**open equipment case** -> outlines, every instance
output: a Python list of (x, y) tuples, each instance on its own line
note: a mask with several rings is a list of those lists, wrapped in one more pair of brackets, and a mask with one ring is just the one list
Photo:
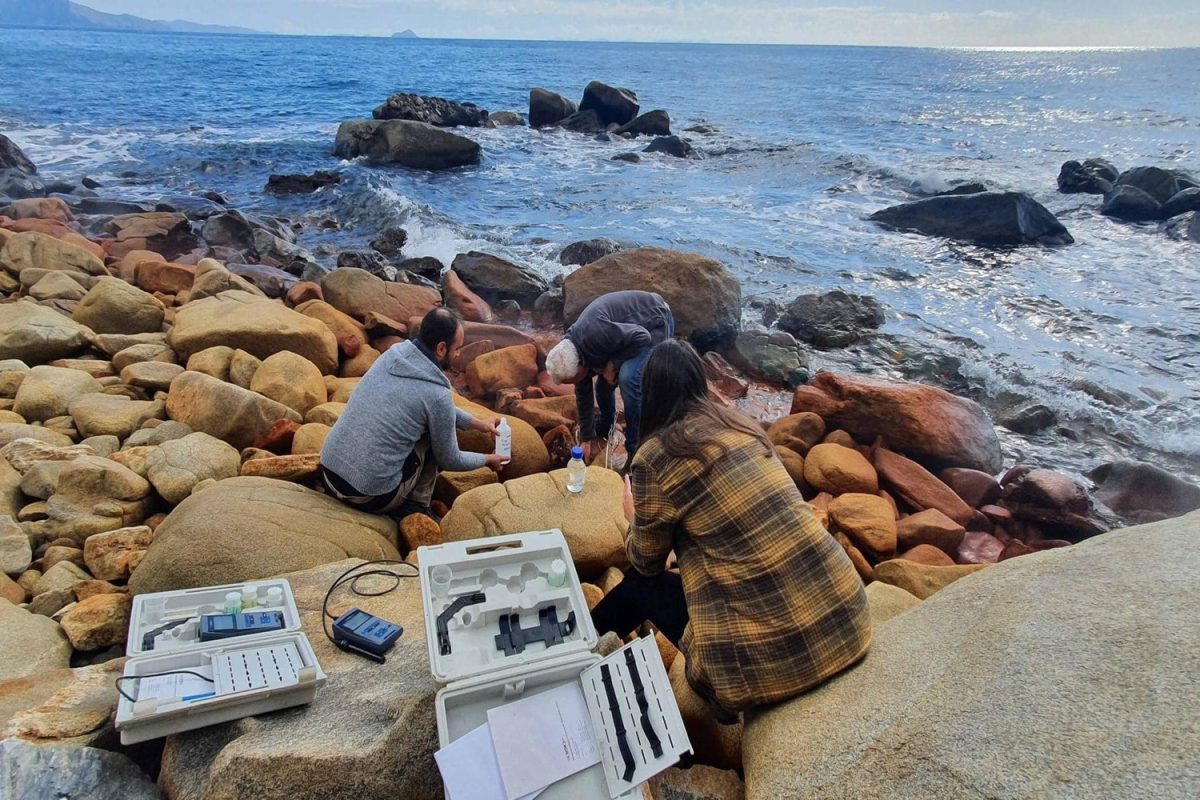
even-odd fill
[[(136, 687), (136, 703), (121, 695), (115, 720), (124, 746), (135, 743), (311, 702), (326, 679), (302, 627), (290, 584), (285, 579), (254, 581), (260, 605), (244, 612), (281, 612), (284, 629), (201, 642), (199, 635), (199, 616), (223, 613), (226, 594), (242, 591), (242, 584), (142, 595), (134, 597), (122, 685)], [(211, 693), (206, 696), (141, 699), (139, 695), (148, 676), (189, 670), (211, 675)], [(263, 606), (272, 588), (282, 588), (282, 604), (268, 608)]]
[(417, 553), (431, 670), (441, 688), (436, 697), (436, 715), (441, 748), (487, 723), (490, 709), (570, 683), (581, 685), (602, 762), (547, 787), (538, 800), (602, 800), (639, 797), (634, 790), (648, 779), (675, 764), (692, 749), (654, 637), (639, 639), (604, 659), (593, 652), (599, 642), (569, 550), (559, 529), (423, 547)]

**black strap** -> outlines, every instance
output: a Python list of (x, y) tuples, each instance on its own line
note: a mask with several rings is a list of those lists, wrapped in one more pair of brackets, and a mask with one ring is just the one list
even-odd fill
[(662, 745), (652, 726), (649, 716), (649, 706), (645, 691), (637, 665), (636, 658), (632, 650), (625, 650), (625, 656), (626, 664), (634, 687), (635, 695), (640, 711), (640, 719), (643, 731), (651, 746), (654, 757), (659, 759), (663, 754)]
[(441, 656), (450, 655), (452, 651), (449, 635), (448, 622), (461, 610), (469, 606), (486, 602), (486, 595), (482, 593), (475, 593), (468, 595), (460, 596), (444, 611), (439, 615), (436, 621), (437, 634), (439, 643), (439, 649)]
[(625, 770), (622, 779), (626, 782), (631, 781), (636, 766), (635, 761), (626, 737), (627, 735), (621, 710), (616, 694), (608, 664), (601, 664), (602, 681), (606, 691), (610, 713), (613, 719), (618, 742), (618, 746), (624, 762)]
[(563, 643), (565, 637), (570, 635), (576, 628), (576, 616), (574, 612), (570, 612), (565, 622), (559, 622), (556, 606), (550, 606), (539, 611), (539, 624), (536, 628), (522, 629), (519, 614), (501, 616), (499, 623), (500, 633), (495, 636), (496, 649), (504, 652), (506, 656), (522, 653), (527, 645), (539, 641), (543, 642), (547, 648)]

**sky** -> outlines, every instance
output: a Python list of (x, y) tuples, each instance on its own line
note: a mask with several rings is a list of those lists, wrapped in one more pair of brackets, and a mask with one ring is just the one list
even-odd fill
[(1045, 47), (1072, 46), (1200, 46), (1200, 3), (1196, 0), (941, 0), (617, 0), (82, 0), (83, 4), (109, 13), (129, 13), (144, 17), (241, 26), (278, 33), (309, 34), (387, 35), (410, 28), (422, 37), (516, 39), (655, 41), (701, 41), (742, 43)]

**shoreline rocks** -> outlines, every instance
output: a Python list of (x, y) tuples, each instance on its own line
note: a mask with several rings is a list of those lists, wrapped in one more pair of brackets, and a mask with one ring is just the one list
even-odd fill
[(355, 120), (342, 123), (336, 135), (334, 155), (346, 159), (364, 157), (373, 164), (398, 164), (409, 168), (429, 170), (444, 170), (478, 163), (481, 157), (481, 148), (476, 142), (426, 123), (403, 120)]
[(488, 111), (470, 103), (462, 103), (441, 98), (404, 93), (399, 93), (389, 97), (383, 104), (373, 111), (374, 120), (403, 120), (424, 123), (437, 127), (490, 127)]
[(869, 219), (888, 229), (912, 232), (988, 246), (1013, 246), (1035, 244), (1046, 246), (1060, 246), (1074, 243), (1073, 237), (1051, 212), (1027, 194), (1013, 192), (999, 193), (988, 192), (968, 195), (940, 196), (888, 208), (872, 214)]

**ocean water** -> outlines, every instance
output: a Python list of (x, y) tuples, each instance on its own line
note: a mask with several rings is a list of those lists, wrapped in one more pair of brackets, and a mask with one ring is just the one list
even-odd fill
[[(1022, 397), (1054, 408), (1061, 426), (1030, 438), (1001, 431), (1007, 456), (1078, 473), (1109, 459), (1139, 458), (1200, 477), (1200, 245), (1172, 242), (1153, 229), (1103, 219), (1096, 196), (1056, 194), (1055, 178), (1063, 160), (1102, 156), (1119, 166), (1156, 165), (1200, 173), (1200, 50), (997, 50), (409, 40), (61, 32), (0, 29), (0, 125), (51, 177), (99, 179), (106, 195), (139, 198), (215, 189), (241, 208), (285, 217), (306, 226), (298, 243), (332, 263), (336, 249), (363, 247), (382, 226), (399, 224), (411, 233), (406, 256), (433, 255), (448, 263), (457, 252), (480, 248), (557, 274), (557, 252), (565, 243), (594, 236), (705, 253), (726, 263), (742, 281), (745, 299), (781, 299), (838, 287), (875, 296), (886, 307), (888, 323), (874, 343), (815, 355), (815, 366), (932, 381), (998, 410)], [(369, 113), (393, 91), (427, 93), (525, 113), (529, 89), (537, 85), (577, 99), (592, 79), (635, 89), (644, 109), (667, 108), (677, 131), (702, 122), (719, 129), (713, 134), (686, 134), (705, 157), (697, 162), (652, 155), (639, 165), (610, 160), (647, 142), (602, 143), (577, 134), (512, 128), (462, 131), (485, 149), (480, 166), (435, 174), (341, 162), (330, 155), (337, 124)], [(864, 219), (870, 212), (967, 179), (1030, 193), (1061, 217), (1078, 242), (1069, 248), (993, 251), (881, 230)], [(277, 198), (261, 193), (269, 173), (341, 169), (344, 183), (311, 196)]]

